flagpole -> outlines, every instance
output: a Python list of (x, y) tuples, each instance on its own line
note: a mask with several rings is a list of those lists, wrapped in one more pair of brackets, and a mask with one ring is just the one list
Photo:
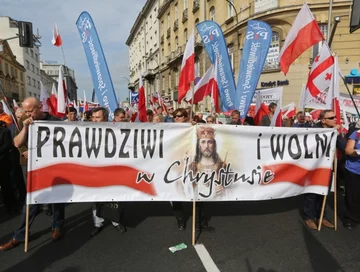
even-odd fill
[(65, 55), (62, 43), (61, 45), (61, 48), (63, 56), (64, 64), (64, 66), (66, 66), (66, 62)]
[(332, 13), (333, 1), (334, 0), (328, 0), (330, 1), (329, 4), (328, 20), (328, 24), (327, 29), (328, 27), (328, 33), (327, 42), (329, 42), (330, 38), (331, 35), (329, 35), (331, 26)]

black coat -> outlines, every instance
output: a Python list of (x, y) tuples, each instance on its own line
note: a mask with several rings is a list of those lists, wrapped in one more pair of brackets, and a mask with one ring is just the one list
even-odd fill
[(10, 130), (6, 128), (2, 127), (0, 127), (0, 164), (4, 165), (2, 166), (9, 165), (10, 165), (10, 153), (9, 153), (13, 145), (13, 141), (12, 139)]

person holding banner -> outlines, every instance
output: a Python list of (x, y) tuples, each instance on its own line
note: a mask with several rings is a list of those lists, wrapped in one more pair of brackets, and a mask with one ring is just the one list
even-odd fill
[[(304, 221), (307, 227), (314, 230), (318, 230), (317, 224), (319, 217), (320, 219), (321, 208), (323, 197), (324, 196), (316, 194), (310, 193), (306, 193), (308, 194), (304, 194), (304, 211), (303, 209), (304, 217)], [(340, 127), (336, 123), (336, 117), (335, 113), (331, 110), (324, 110), (320, 112), (319, 118), (320, 122), (314, 127), (323, 128), (334, 128), (338, 129)], [(326, 212), (324, 212), (324, 217), (322, 221), (322, 225), (329, 228), (334, 228), (334, 225), (328, 220), (326, 216)]]
[[(32, 122), (36, 120), (53, 121), (60, 121), (60, 119), (47, 113), (42, 111), (42, 105), (40, 101), (34, 97), (30, 97), (25, 99), (22, 105), (26, 115), (30, 118), (24, 120), (22, 129), (19, 133), (14, 139), (14, 144), (18, 149), (26, 145), (28, 137), (29, 127)], [(56, 241), (62, 238), (63, 234), (61, 229), (64, 224), (65, 210), (63, 203), (52, 204), (53, 213), (52, 232), (52, 241)], [(4, 251), (9, 250), (17, 246), (25, 241), (26, 223), (26, 205), (24, 205), (21, 218), (21, 223), (20, 227), (16, 230), (12, 239), (4, 244), (0, 245), (0, 251)], [(35, 218), (38, 213), (39, 205), (30, 205), (29, 210), (29, 229)]]
[[(360, 130), (355, 130), (349, 137), (346, 145), (345, 152), (347, 156), (345, 164), (345, 200), (346, 212), (343, 224), (346, 229), (350, 230), (356, 227), (360, 220), (360, 141)], [(360, 129), (360, 122), (358, 121), (355, 128)]]
[[(105, 219), (109, 219), (114, 227), (119, 233), (123, 233), (127, 231), (127, 230), (124, 224), (123, 225), (124, 209), (123, 204), (119, 202), (107, 202), (103, 203), (94, 203), (92, 208), (94, 227), (90, 234), (90, 237), (95, 237), (103, 228)], [(94, 108), (91, 112), (92, 122), (108, 122), (108, 112), (106, 108), (102, 107), (97, 107), (99, 108)]]
[(303, 111), (299, 111), (296, 115), (297, 122), (292, 125), (292, 127), (297, 127), (301, 128), (306, 127), (304, 128), (311, 127), (311, 125), (305, 121), (305, 115)]
[(125, 110), (121, 108), (117, 108), (114, 112), (114, 117), (113, 122), (127, 122), (126, 115), (126, 114)]

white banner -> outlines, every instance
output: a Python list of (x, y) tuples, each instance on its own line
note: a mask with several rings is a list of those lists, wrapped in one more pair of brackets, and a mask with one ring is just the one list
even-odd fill
[(110, 201), (192, 201), (195, 194), (198, 201), (255, 200), (282, 198), (308, 193), (326, 194), (329, 183), (336, 139), (336, 131), (331, 129), (317, 129), (254, 127), (246, 126), (211, 125), (191, 126), (187, 124), (116, 123), (66, 122), (36, 122), (30, 126), (27, 203), (87, 202)]
[(257, 96), (260, 94), (261, 100), (261, 102), (266, 103), (264, 104), (268, 105), (272, 102), (277, 104), (277, 106), (281, 108), (282, 106), (282, 101), (283, 87), (275, 87), (277, 88), (273, 88), (256, 90), (255, 94), (254, 94), (252, 103), (256, 103)]

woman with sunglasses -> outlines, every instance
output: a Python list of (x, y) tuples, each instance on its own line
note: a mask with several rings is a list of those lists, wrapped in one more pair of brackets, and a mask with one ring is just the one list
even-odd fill
[(188, 120), (188, 115), (187, 111), (183, 108), (179, 108), (175, 110), (173, 114), (175, 124), (176, 123), (186, 123)]

